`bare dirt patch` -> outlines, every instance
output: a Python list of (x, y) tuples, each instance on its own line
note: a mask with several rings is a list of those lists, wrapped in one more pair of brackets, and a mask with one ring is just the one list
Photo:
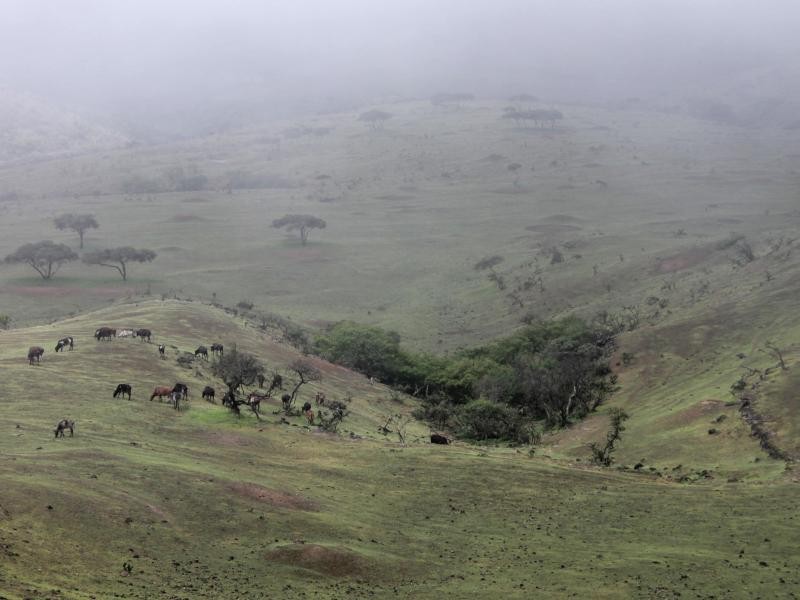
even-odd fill
[(279, 547), (267, 552), (266, 559), (270, 561), (311, 570), (332, 577), (361, 577), (366, 576), (372, 571), (369, 561), (355, 552), (338, 547), (329, 547), (313, 544), (294, 544)]
[(229, 485), (228, 489), (242, 496), (272, 505), (279, 508), (285, 508), (295, 510), (315, 511), (319, 508), (316, 503), (306, 498), (286, 492), (269, 489), (254, 483), (241, 482)]
[(89, 287), (67, 286), (1, 286), (0, 293), (6, 293), (37, 297), (54, 297), (69, 296), (83, 294), (88, 294), (100, 296), (123, 296), (129, 293), (129, 289), (114, 287)]
[(216, 432), (208, 434), (207, 440), (215, 445), (227, 447), (245, 447), (251, 445), (251, 441), (241, 436), (232, 433), (224, 432)]
[(177, 214), (169, 219), (169, 222), (176, 223), (197, 222), (206, 221), (209, 219), (192, 214)]
[(665, 259), (660, 259), (655, 269), (656, 273), (670, 273), (675, 272), (696, 266), (708, 258), (711, 253), (708, 249), (702, 248), (694, 248), (689, 250)]
[(532, 232), (550, 234), (554, 234), (578, 231), (583, 229), (579, 226), (565, 223), (551, 222), (549, 223), (545, 223), (527, 226), (525, 229)]
[(707, 419), (712, 416), (716, 416), (719, 411), (724, 408), (724, 402), (713, 399), (706, 399), (678, 412), (664, 418), (663, 422), (665, 426), (674, 427), (678, 427), (691, 424), (699, 419)]

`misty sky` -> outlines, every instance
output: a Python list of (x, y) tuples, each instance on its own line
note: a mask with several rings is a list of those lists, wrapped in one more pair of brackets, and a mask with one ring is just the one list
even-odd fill
[(229, 100), (320, 106), (327, 100), (358, 103), (394, 96), (426, 96), (439, 91), (468, 91), (480, 96), (527, 92), (555, 99), (610, 99), (634, 95), (668, 95), (717, 85), (750, 72), (787, 69), (797, 73), (800, 39), (796, 32), (800, 14), (800, 2), (787, 0), (365, 0), (229, 1), (179, 0), (0, 0), (0, 87), (30, 92), (74, 108), (112, 112), (132, 109), (173, 110)]

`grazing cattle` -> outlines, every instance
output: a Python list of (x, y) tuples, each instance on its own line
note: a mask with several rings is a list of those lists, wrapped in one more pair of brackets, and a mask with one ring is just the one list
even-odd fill
[[(276, 372), (273, 376), (268, 392), (269, 395), (272, 391), (276, 389), (283, 390), (283, 380), (281, 375)], [(262, 379), (263, 382), (263, 376)], [(262, 386), (263, 388), (263, 383)]]
[(196, 349), (194, 353), (195, 357), (200, 356), (201, 356), (207, 360), (208, 360), (208, 351), (206, 347), (202, 345)]
[(45, 352), (44, 348), (36, 346), (30, 347), (28, 352), (27, 357), (29, 361), (29, 365), (34, 365), (34, 358), (39, 365), (41, 357)]
[(311, 404), (310, 402), (305, 402), (302, 408), (302, 411), (306, 418), (309, 425), (314, 425), (314, 415)]
[(173, 390), (170, 395), (170, 401), (172, 402), (174, 410), (179, 410), (179, 403), (182, 397), (181, 393)]
[(224, 353), (224, 347), (222, 344), (218, 343), (212, 343), (210, 347), (212, 354), (217, 354), (221, 357)]
[(269, 396), (266, 396), (253, 392), (248, 395), (247, 400), (248, 405), (253, 411), (258, 416), (260, 409), (260, 404), (262, 400), (266, 400)]
[(173, 391), (179, 393), (188, 400), (189, 397), (189, 390), (188, 386), (183, 383), (178, 382), (173, 386)]
[(165, 345), (161, 344), (159, 344), (158, 347), (159, 354), (161, 359), (165, 359), (166, 358), (165, 353)]
[(98, 341), (105, 340), (103, 339), (110, 341), (112, 337), (116, 337), (116, 329), (111, 328), (107, 327), (99, 327), (95, 332), (94, 336)]
[(315, 396), (315, 402), (317, 406), (324, 405), (326, 398), (325, 393), (320, 391), (318, 391)]
[(54, 430), (55, 438), (61, 437), (65, 437), (65, 430), (68, 429), (70, 430), (70, 437), (74, 437), (74, 432), (75, 424), (74, 420), (64, 419), (57, 423), (56, 429)]
[(437, 444), (446, 445), (450, 443), (450, 439), (445, 436), (437, 433), (432, 433), (430, 436), (430, 440), (432, 444)]
[(175, 389), (170, 386), (158, 386), (154, 388), (154, 389), (150, 397), (151, 402), (158, 395), (160, 402), (165, 396), (170, 397)]
[(127, 329), (122, 329), (118, 331), (117, 336), (121, 338), (134, 337), (134, 333), (135, 333), (133, 329), (125, 328)]
[(71, 336), (67, 336), (58, 340), (57, 344), (54, 351), (59, 352), (61, 351), (68, 346), (71, 351), (74, 347), (74, 341)]
[(120, 383), (122, 384), (118, 384), (113, 394), (113, 398), (120, 397), (127, 395), (129, 400), (131, 399), (132, 388), (133, 387), (129, 384)]
[(214, 402), (215, 398), (215, 391), (213, 387), (209, 386), (205, 386), (202, 392), (202, 398), (207, 401)]
[(263, 374), (264, 373), (259, 373), (256, 378), (257, 381), (260, 389), (264, 387), (265, 378)]
[(134, 333), (134, 337), (138, 337), (142, 340), (146, 339), (149, 343), (151, 340), (151, 336), (152, 334), (150, 330), (145, 328), (140, 328), (142, 329), (137, 329)]

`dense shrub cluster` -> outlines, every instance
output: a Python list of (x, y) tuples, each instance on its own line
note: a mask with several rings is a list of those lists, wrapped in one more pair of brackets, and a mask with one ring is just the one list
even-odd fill
[(534, 424), (541, 423), (549, 427), (563, 427), (573, 420), (581, 418), (598, 407), (613, 389), (615, 381), (607, 362), (611, 336), (605, 328), (591, 326), (576, 317), (558, 321), (532, 324), (509, 337), (447, 357), (408, 352), (401, 348), (399, 334), (346, 321), (335, 324), (315, 340), (313, 351), (328, 360), (351, 368), (415, 396), (423, 401), (419, 413), (437, 427), (453, 429), (468, 438), (479, 439), (497, 438), (526, 442), (537, 435)]

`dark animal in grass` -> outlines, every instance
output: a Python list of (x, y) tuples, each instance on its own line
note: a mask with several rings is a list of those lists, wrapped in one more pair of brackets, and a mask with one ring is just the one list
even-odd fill
[[(283, 380), (281, 375), (276, 372), (273, 376), (268, 392), (269, 393), (276, 389), (283, 390)], [(263, 388), (263, 378), (261, 386)]]
[(248, 395), (247, 400), (247, 404), (260, 420), (259, 414), (260, 408), (260, 404), (262, 400), (267, 400), (268, 396), (261, 395), (253, 392)]
[(306, 418), (309, 425), (314, 425), (314, 414), (312, 408), (311, 402), (306, 401), (302, 407), (302, 411)]
[(217, 354), (221, 356), (224, 354), (224, 348), (223, 344), (217, 343), (212, 343), (210, 347), (212, 354)]
[(150, 397), (151, 402), (157, 395), (160, 401), (165, 397), (170, 397), (173, 392), (174, 388), (171, 386), (158, 386), (154, 388), (154, 389)]
[(173, 392), (174, 391), (180, 394), (187, 399), (189, 398), (189, 389), (187, 385), (178, 381), (173, 388)]
[(116, 329), (108, 327), (101, 327), (96, 330), (94, 336), (97, 341), (105, 340), (111, 341), (112, 337), (116, 337)]
[(292, 401), (292, 396), (289, 394), (284, 394), (281, 396), (281, 400), (284, 410), (288, 410), (289, 407)]
[(205, 386), (202, 392), (202, 398), (207, 401), (214, 402), (215, 398), (215, 391), (213, 387), (209, 386)]
[(145, 328), (139, 328), (134, 333), (134, 337), (139, 337), (141, 340), (149, 342), (151, 341), (151, 336), (152, 334), (150, 330)]
[(70, 437), (74, 437), (74, 432), (75, 424), (74, 420), (64, 419), (58, 422), (55, 431), (54, 429), (55, 438), (64, 437), (65, 435), (65, 430), (69, 429), (70, 433)]
[(181, 393), (174, 390), (173, 390), (170, 395), (170, 401), (172, 402), (174, 410), (179, 410), (179, 403), (182, 398), (183, 397)]
[(204, 346), (201, 345), (196, 349), (194, 353), (195, 357), (200, 356), (201, 356), (207, 360), (208, 360), (208, 349)]
[(230, 390), (224, 394), (222, 400), (222, 405), (227, 407), (238, 416), (242, 415), (239, 408), (240, 401), (237, 400), (233, 392)]
[(445, 436), (437, 433), (432, 433), (430, 437), (431, 444), (437, 444), (446, 445), (450, 443), (450, 439)]
[(28, 351), (27, 357), (29, 361), (29, 365), (33, 365), (35, 359), (38, 365), (40, 362), (41, 357), (45, 352), (44, 348), (36, 346), (31, 346)]
[(326, 399), (325, 394), (324, 392), (318, 391), (315, 396), (315, 402), (317, 406), (324, 405)]
[(74, 341), (71, 335), (63, 338), (59, 339), (56, 345), (55, 350), (57, 352), (63, 351), (63, 349), (68, 347), (71, 351), (74, 347)]
[(256, 378), (260, 389), (264, 387), (265, 378), (263, 374), (259, 373)]
[(161, 344), (159, 344), (158, 347), (160, 358), (165, 359), (165, 345)]
[(128, 399), (131, 399), (132, 388), (130, 384), (121, 383), (117, 385), (113, 394), (113, 398), (122, 397), (127, 394)]

